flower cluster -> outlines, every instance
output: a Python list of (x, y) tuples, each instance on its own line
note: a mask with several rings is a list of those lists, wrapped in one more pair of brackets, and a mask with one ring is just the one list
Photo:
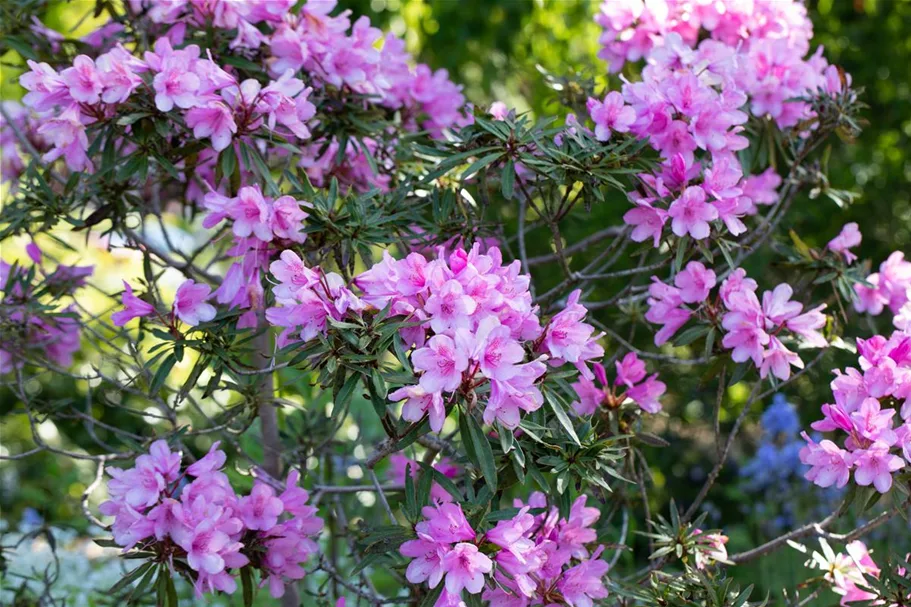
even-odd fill
[(55, 310), (54, 305), (59, 298), (72, 295), (74, 291), (83, 286), (93, 271), (94, 266), (71, 266), (59, 264), (52, 272), (45, 272), (41, 266), (43, 256), (36, 244), (32, 243), (25, 248), (35, 268), (30, 269), (0, 261), (0, 325), (4, 326), (0, 334), (0, 373), (7, 373), (23, 367), (29, 356), (40, 353), (41, 357), (61, 367), (68, 367), (72, 362), (73, 356), (80, 348), (80, 321), (75, 305), (69, 305)]
[[(564, 604), (574, 607), (590, 607), (593, 600), (605, 598), (608, 593), (603, 580), (610, 566), (599, 558), (603, 547), (590, 551), (590, 544), (596, 541), (597, 533), (592, 527), (599, 517), (599, 510), (586, 506), (586, 496), (581, 496), (573, 504), (568, 518), (561, 518), (556, 508), (547, 509), (546, 497), (540, 493), (533, 493), (527, 505), (516, 499), (514, 506), (521, 509), (513, 518), (501, 521), (480, 536), (468, 522), (458, 504), (446, 503), (425, 507), (422, 512), (425, 519), (416, 525), (417, 539), (405, 542), (400, 549), (401, 554), (412, 559), (406, 571), (407, 581), (417, 584), (426, 582), (433, 589), (443, 581), (444, 589), (436, 605), (442, 607), (459, 605), (461, 593), (479, 594), (493, 607), (525, 607), (536, 604)], [(532, 508), (541, 510), (536, 516), (530, 512)]]
[(826, 63), (820, 52), (805, 60), (810, 48), (812, 26), (803, 3), (793, 0), (758, 0), (748, 3), (732, 0), (693, 3), (686, 0), (661, 0), (645, 2), (641, 0), (604, 0), (597, 20), (604, 29), (600, 56), (608, 61), (611, 72), (618, 72), (626, 62), (646, 58), (649, 63), (689, 66), (704, 81), (724, 81), (726, 91), (749, 95), (751, 112), (758, 117), (770, 116), (782, 127), (793, 126), (808, 115), (808, 104), (798, 100), (808, 92), (821, 88), (838, 88), (840, 81), (837, 71)]
[[(169, 323), (172, 327), (177, 319), (190, 326), (194, 327), (203, 322), (211, 321), (216, 315), (215, 307), (207, 301), (212, 297), (210, 286), (197, 283), (191, 279), (187, 279), (178, 288), (172, 305)], [(114, 325), (120, 327), (125, 325), (134, 318), (149, 316), (157, 313), (154, 305), (136, 296), (130, 284), (123, 280), (125, 290), (122, 296), (123, 310), (114, 313), (111, 318)]]
[(58, 73), (45, 63), (28, 62), (31, 69), (20, 78), (20, 84), (29, 91), (22, 101), (39, 115), (50, 117), (37, 132), (53, 144), (53, 149), (42, 158), (48, 162), (64, 157), (71, 170), (90, 170), (92, 161), (87, 157), (88, 141), (85, 129), (88, 125), (111, 118), (136, 91), (148, 92), (156, 109), (161, 112), (170, 112), (176, 108), (183, 111), (184, 121), (197, 139), (209, 138), (215, 151), (226, 149), (234, 137), (252, 133), (263, 127), (284, 136), (306, 139), (310, 136), (306, 123), (315, 115), (315, 107), (308, 100), (309, 90), (289, 72), (264, 87), (252, 79), (239, 83), (236, 78), (208, 57), (204, 59), (197, 44), (175, 49), (168, 38), (159, 38), (141, 60), (119, 45), (94, 59), (84, 55), (77, 56), (72, 65)]
[[(774, 203), (780, 178), (770, 169), (760, 175), (744, 176), (734, 153), (747, 147), (748, 141), (742, 132), (749, 116), (773, 118), (780, 128), (792, 127), (813, 116), (809, 102), (799, 99), (821, 91), (834, 95), (842, 92), (848, 82), (834, 66), (829, 66), (819, 53), (804, 62), (812, 32), (802, 4), (788, 0), (767, 0), (746, 4), (739, 2), (692, 3), (681, 0), (646, 2), (639, 0), (606, 0), (597, 19), (605, 28), (603, 57), (609, 60), (612, 71), (621, 69), (625, 60), (647, 59), (639, 81), (624, 81), (622, 92), (609, 92), (603, 101), (590, 98), (588, 107), (597, 139), (606, 142), (614, 131), (645, 139), (664, 159), (657, 175), (641, 175), (648, 192), (630, 194), (636, 206), (623, 220), (634, 228), (632, 237), (639, 242), (652, 238), (657, 248), (667, 218), (672, 218), (673, 233), (679, 237), (688, 234), (698, 240), (709, 236), (711, 223), (719, 220), (733, 237), (747, 230), (742, 218), (756, 213), (757, 205)], [(712, 35), (707, 39), (700, 35), (702, 27)]]
[(911, 261), (906, 261), (903, 252), (895, 251), (880, 266), (878, 272), (869, 275), (866, 279), (867, 284), (857, 283), (854, 287), (857, 297), (855, 301), (855, 307), (858, 312), (864, 312), (874, 315), (879, 315), (887, 306), (895, 315), (892, 320), (897, 328), (911, 331)]
[(322, 530), (323, 521), (316, 516), (316, 508), (308, 505), (309, 493), (298, 486), (299, 474), (296, 470), (289, 473), (284, 491), (278, 495), (270, 485), (257, 481), (249, 495), (238, 497), (222, 469), (227, 457), (214, 443), (207, 455), (181, 470), (182, 453), (172, 451), (164, 440), (158, 440), (151, 445), (149, 453), (138, 456), (132, 469), (107, 468), (112, 478), (108, 484), (110, 499), (99, 506), (102, 513), (114, 517), (112, 529), (116, 543), (128, 550), (137, 546), (166, 558), (172, 568), (195, 579), (196, 595), (218, 591), (233, 593), (237, 585), (231, 571), (249, 565), (261, 571), (263, 584), (268, 583), (272, 596), (281, 597), (287, 582), (302, 579), (306, 573), (302, 566), (318, 548), (312, 538)]
[(846, 485), (853, 469), (855, 483), (862, 486), (872, 485), (883, 494), (891, 488), (894, 474), (911, 462), (911, 334), (897, 331), (888, 338), (878, 335), (866, 340), (858, 339), (859, 369), (851, 367), (837, 372), (831, 386), (835, 402), (821, 406), (823, 418), (810, 426), (821, 433), (839, 431), (847, 434), (843, 449), (829, 439), (816, 442), (803, 432), (807, 444), (800, 452), (801, 461), (810, 467), (805, 477), (821, 487)]
[[(644, 317), (651, 322), (663, 325), (655, 337), (655, 345), (661, 345), (669, 340), (679, 329), (699, 312), (712, 322), (720, 316), (724, 334), (722, 345), (731, 351), (732, 359), (736, 362), (752, 361), (758, 367), (763, 378), (771, 374), (783, 380), (789, 379), (791, 366), (803, 369), (803, 363), (798, 355), (787, 348), (779, 337), (786, 329), (808, 347), (824, 347), (827, 342), (819, 330), (825, 326), (824, 304), (803, 313), (803, 304), (790, 300), (794, 290), (787, 284), (780, 284), (773, 290), (763, 292), (761, 303), (756, 294), (758, 286), (740, 267), (730, 274), (721, 285), (716, 301), (710, 301), (709, 295), (716, 282), (716, 274), (699, 262), (691, 262), (674, 277), (674, 286), (668, 285), (653, 277), (653, 283), (649, 289), (649, 309)], [(699, 304), (695, 312), (683, 304)]]
[(600, 388), (593, 380), (583, 376), (572, 385), (579, 399), (571, 404), (579, 416), (590, 416), (602, 408), (615, 409), (629, 399), (647, 413), (656, 413), (662, 408), (658, 398), (666, 391), (666, 385), (657, 379), (658, 373), (647, 376), (645, 363), (633, 352), (629, 352), (622, 360), (615, 363), (617, 373), (614, 386), (610, 387), (604, 366), (598, 362), (593, 365), (594, 374), (600, 384)]
[(304, 342), (325, 331), (327, 318), (339, 320), (347, 313), (389, 307), (391, 315), (415, 324), (400, 331), (406, 347), (414, 347), (410, 361), (419, 375), (419, 382), (392, 392), (389, 399), (405, 402), (402, 413), (404, 420), (419, 421), (427, 414), (432, 430), (439, 431), (447, 414), (447, 404), (460, 392), (467, 394), (490, 382), (483, 420), (490, 425), (496, 420), (508, 428), (517, 428), (521, 411), (534, 411), (542, 405), (544, 399), (536, 383), (550, 365), (574, 364), (584, 377), (594, 377), (586, 362), (604, 355), (591, 326), (583, 322), (587, 310), (578, 302), (580, 291), (571, 294), (564, 309), (555, 315), (543, 329), (528, 288), (529, 276), (520, 274), (519, 261), (503, 266), (501, 251), (494, 246), (483, 255), (478, 244), (469, 251), (458, 247), (447, 258), (442, 251), (433, 261), (416, 252), (399, 261), (385, 253), (382, 261), (353, 280), (363, 295), (359, 297), (347, 288), (339, 275), (307, 267), (295, 253), (286, 250), (270, 269), (280, 283), (273, 289), (279, 307), (267, 309), (267, 319), (274, 325), (285, 327), (281, 341), (286, 343), (298, 335)]
[(780, 284), (771, 291), (763, 291), (761, 303), (756, 294), (757, 284), (747, 277), (743, 269), (737, 269), (721, 285), (720, 296), (726, 311), (722, 320), (722, 327), (726, 332), (722, 341), (724, 347), (732, 350), (732, 359), (737, 362), (751, 361), (760, 368), (760, 374), (764, 379), (769, 373), (782, 380), (790, 378), (791, 366), (803, 368), (803, 363), (799, 356), (787, 348), (780, 338), (786, 329), (806, 347), (825, 347), (828, 343), (820, 331), (826, 324), (826, 316), (821, 312), (827, 307), (823, 304), (804, 312), (802, 304), (792, 300), (793, 290), (789, 284)]

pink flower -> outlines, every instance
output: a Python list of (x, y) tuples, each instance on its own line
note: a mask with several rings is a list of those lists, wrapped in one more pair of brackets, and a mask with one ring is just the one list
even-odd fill
[(414, 540), (405, 541), (398, 550), (402, 555), (413, 559), (409, 564), (406, 570), (406, 579), (413, 584), (417, 584), (427, 581), (430, 588), (435, 588), (442, 579), (445, 572), (442, 563), (443, 557), (447, 551), (447, 547), (425, 537)]
[(301, 204), (310, 205), (306, 203), (302, 203), (291, 196), (282, 196), (272, 202), (272, 219), (271, 228), (274, 235), (278, 237), (300, 243), (306, 241), (306, 234), (302, 232), (304, 221), (309, 215), (301, 208)]
[(158, 500), (161, 493), (166, 488), (166, 482), (163, 475), (157, 470), (151, 461), (141, 463), (137, 461), (137, 465), (133, 468), (127, 469), (110, 468), (108, 472), (112, 478), (108, 485), (109, 493), (115, 501), (121, 500), (131, 507), (142, 510), (155, 504)]
[(273, 261), (270, 265), (270, 271), (281, 284), (275, 287), (274, 291), (278, 299), (290, 302), (294, 301), (295, 295), (299, 290), (308, 288), (316, 284), (319, 280), (319, 273), (307, 267), (298, 255), (293, 250), (283, 250), (279, 260)]
[(827, 316), (821, 312), (826, 308), (826, 303), (821, 305), (800, 315), (788, 320), (786, 323), (787, 328), (804, 339), (804, 343), (813, 347), (825, 347), (828, 343), (825, 338), (819, 330), (825, 326), (827, 321)]
[(424, 372), (420, 378), (420, 386), (428, 392), (454, 391), (461, 384), (463, 371), (468, 368), (468, 354), (462, 349), (457, 347), (453, 339), (445, 335), (436, 335), (427, 341), (427, 345), (413, 352), (412, 360), (415, 370)]
[(253, 530), (268, 530), (274, 527), (284, 509), (282, 500), (276, 497), (273, 489), (265, 483), (255, 483), (250, 495), (239, 499), (237, 513), (247, 528)]
[(483, 416), (484, 422), (491, 425), (496, 419), (507, 428), (512, 429), (517, 427), (520, 420), (519, 411), (533, 412), (543, 405), (543, 396), (534, 382), (547, 370), (543, 362), (533, 361), (513, 368), (515, 372), (507, 381), (492, 380), (490, 395)]
[(578, 381), (571, 384), (580, 400), (572, 402), (572, 406), (577, 415), (584, 416), (594, 414), (604, 401), (605, 397), (604, 390), (596, 385), (593, 381), (584, 377), (580, 377)]
[(833, 252), (842, 254), (848, 264), (852, 263), (858, 258), (850, 249), (861, 244), (862, 239), (862, 235), (859, 230), (857, 223), (853, 222), (844, 225), (840, 233), (825, 246)]
[(189, 476), (198, 477), (204, 476), (222, 468), (226, 461), (226, 456), (224, 452), (219, 449), (220, 441), (216, 441), (211, 445), (207, 454), (188, 467), (186, 471)]
[(493, 565), (489, 557), (479, 551), (476, 545), (465, 543), (458, 543), (442, 557), (442, 568), (446, 571), (445, 583), (446, 591), (455, 596), (459, 596), (464, 588), (471, 594), (476, 594), (482, 591), (485, 581), (484, 574), (490, 573)]
[(433, 506), (427, 506), (422, 509), (422, 514), (425, 520), (418, 523), (415, 527), (417, 534), (425, 536), (435, 542), (447, 544), (451, 543), (475, 540), (476, 534), (465, 517), (460, 505), (456, 503), (444, 503)]
[(683, 302), (688, 303), (701, 303), (708, 297), (709, 293), (716, 283), (716, 275), (712, 270), (708, 269), (700, 262), (692, 261), (687, 264), (686, 268), (676, 275), (674, 281), (675, 286), (680, 290), (680, 296)]
[(470, 324), (469, 316), (475, 312), (478, 303), (465, 293), (461, 284), (455, 280), (448, 280), (428, 298), (423, 308), (431, 317), (431, 328), (437, 333), (442, 333), (451, 329), (468, 328)]
[(201, 322), (211, 321), (216, 316), (216, 310), (211, 304), (205, 303), (211, 296), (211, 290), (208, 285), (198, 284), (192, 279), (188, 279), (178, 288), (173, 305), (173, 313), (187, 325), (196, 326)]
[(61, 73), (62, 80), (68, 87), (70, 95), (75, 101), (90, 104), (99, 103), (103, 86), (94, 61), (86, 55), (78, 55), (73, 62), (73, 66), (66, 69)]
[(145, 69), (145, 65), (126, 51), (121, 47), (117, 47), (110, 52), (98, 57), (96, 63), (104, 90), (101, 99), (106, 103), (122, 103), (126, 101), (135, 89), (139, 87), (143, 82), (140, 76), (134, 72), (139, 68)]
[(85, 171), (93, 166), (87, 155), (88, 145), (88, 140), (85, 128), (81, 121), (80, 112), (77, 105), (72, 105), (57, 116), (49, 118), (38, 128), (37, 133), (48, 141), (54, 148), (42, 156), (42, 160), (49, 163), (63, 156), (69, 169), (75, 171)]
[(658, 374), (653, 374), (644, 382), (636, 386), (631, 387), (627, 392), (627, 396), (639, 405), (646, 412), (654, 414), (661, 410), (662, 406), (658, 399), (666, 390), (666, 384), (657, 380)]
[(496, 526), (487, 532), (486, 539), (499, 547), (512, 553), (520, 562), (524, 562), (525, 557), (534, 549), (536, 543), (527, 537), (531, 532), (535, 524), (535, 517), (528, 513), (529, 507), (525, 506), (512, 519), (499, 521)]
[(609, 570), (609, 564), (599, 558), (602, 549), (600, 547), (591, 558), (567, 570), (557, 584), (566, 602), (571, 607), (593, 607), (593, 599), (602, 599), (608, 597), (608, 592), (604, 585), (602, 580)]
[[(621, 361), (615, 363), (617, 374), (617, 382), (630, 387), (644, 379), (646, 375), (646, 367), (644, 362), (639, 358), (635, 352), (628, 352)], [(606, 385), (606, 378), (601, 381)]]
[(886, 305), (889, 303), (889, 299), (879, 287), (879, 273), (873, 273), (866, 278), (866, 282), (871, 286), (859, 283), (854, 283), (854, 290), (857, 296), (854, 302), (854, 306), (857, 311), (862, 313), (866, 312), (872, 315), (877, 315), (881, 313)]
[(440, 432), (446, 417), (445, 407), (440, 392), (427, 392), (419, 385), (414, 386), (405, 386), (389, 394), (389, 400), (394, 402), (405, 400), (402, 410), (402, 418), (408, 421), (415, 422), (420, 421), (425, 414), (429, 414), (430, 427), (435, 432)]
[(496, 120), (506, 120), (509, 113), (509, 109), (505, 103), (501, 101), (496, 101), (491, 104), (488, 112), (490, 116)]
[(238, 191), (238, 195), (228, 209), (229, 214), (234, 220), (233, 231), (236, 236), (243, 238), (253, 235), (263, 242), (270, 242), (273, 238), (272, 225), (272, 211), (270, 206), (263, 197), (258, 185), (243, 187)]
[(174, 538), (177, 543), (187, 551), (187, 562), (195, 571), (216, 574), (224, 570), (225, 562), (219, 552), (231, 543), (230, 538), (226, 533), (218, 529), (214, 520), (210, 519), (204, 519), (186, 532)]
[(23, 98), (24, 105), (39, 112), (45, 112), (52, 109), (71, 105), (74, 101), (70, 95), (68, 86), (61, 76), (47, 63), (40, 63), (30, 60), (26, 60), (30, 70), (20, 76), (20, 84), (28, 91)]
[(143, 317), (152, 314), (155, 310), (154, 306), (140, 299), (133, 294), (133, 289), (126, 281), (122, 281), (125, 289), (122, 298), (124, 309), (111, 315), (111, 319), (114, 325), (120, 327), (125, 325), (134, 318)]
[(493, 318), (489, 318), (482, 321), (477, 333), (478, 350), (477, 357), (481, 370), (488, 379), (509, 380), (515, 373), (514, 365), (518, 364), (524, 357), (525, 353), (519, 342), (512, 338), (510, 329)]
[(554, 361), (563, 361), (573, 363), (583, 376), (591, 377), (591, 372), (584, 363), (587, 360), (599, 358), (603, 355), (603, 349), (596, 343), (593, 335), (594, 327), (582, 321), (587, 313), (586, 307), (578, 303), (581, 296), (581, 290), (577, 289), (570, 294), (566, 303), (566, 307), (552, 318), (547, 328), (543, 344)]
[(151, 465), (168, 483), (176, 481), (179, 477), (179, 472), (182, 455), (180, 452), (171, 452), (169, 447), (166, 441), (160, 439), (153, 442), (149, 450), (149, 454), (143, 454), (136, 459), (137, 465)]
[(777, 337), (771, 335), (768, 348), (763, 354), (763, 360), (760, 366), (760, 377), (765, 378), (770, 372), (776, 377), (784, 381), (788, 379), (791, 373), (790, 368), (792, 366), (802, 369), (805, 366), (799, 356), (786, 348)]
[(803, 476), (820, 487), (828, 487), (835, 485), (840, 488), (846, 485), (850, 476), (850, 454), (836, 445), (831, 440), (824, 440), (819, 443), (815, 442), (804, 431), (800, 434), (808, 444), (800, 450), (799, 456), (802, 463), (811, 466), (810, 470)]
[(693, 238), (698, 240), (708, 237), (710, 232), (709, 222), (718, 218), (718, 210), (712, 205), (705, 203), (705, 191), (697, 186), (692, 186), (685, 189), (683, 195), (670, 204), (668, 214), (672, 219), (672, 230), (675, 235), (681, 237), (689, 233)]
[(630, 236), (635, 242), (642, 242), (650, 238), (653, 238), (653, 246), (657, 248), (659, 246), (664, 224), (666, 223), (668, 215), (666, 210), (653, 207), (645, 201), (637, 203), (637, 207), (626, 212), (623, 217), (623, 221), (634, 228)]
[(224, 103), (220, 101), (211, 101), (201, 107), (194, 107), (187, 112), (186, 117), (187, 126), (193, 129), (194, 136), (198, 139), (210, 138), (215, 151), (219, 152), (227, 148), (230, 144), (233, 136), (238, 130), (231, 109)]
[(895, 409), (888, 409), (882, 410), (879, 400), (875, 398), (865, 398), (858, 409), (850, 414), (852, 425), (850, 429), (855, 431), (860, 436), (872, 442), (877, 441), (881, 442), (887, 446), (892, 446), (897, 440), (897, 436), (893, 429), (892, 419), (896, 413)]
[[(175, 105), (183, 109), (188, 109), (198, 102), (197, 92), (201, 84), (200, 79), (191, 69), (192, 51), (171, 51), (170, 55), (165, 58), (161, 66), (161, 71), (153, 78), (153, 86), (156, 93), (155, 98), (156, 107), (163, 112), (171, 111)], [(194, 44), (187, 48), (195, 48), (195, 54), (198, 58), (199, 50)], [(158, 42), (155, 46), (156, 52), (161, 53)]]
[(600, 141), (609, 141), (612, 132), (627, 133), (630, 127), (636, 121), (636, 114), (633, 107), (625, 105), (622, 94), (616, 91), (611, 91), (606, 96), (603, 102), (593, 98), (588, 98), (587, 108), (595, 125), (595, 136)]
[(647, 301), (649, 308), (645, 315), (645, 319), (652, 323), (664, 325), (655, 335), (655, 345), (659, 346), (667, 342), (689, 319), (692, 315), (692, 311), (682, 306), (682, 299), (678, 288), (663, 284), (657, 277), (653, 276), (649, 291), (650, 296)]
[(793, 293), (792, 287), (786, 283), (782, 283), (775, 287), (774, 291), (767, 291), (763, 293), (762, 302), (762, 309), (766, 319), (775, 325), (779, 325), (797, 316), (802, 311), (802, 305), (798, 302), (794, 302), (790, 300)]
[(855, 468), (855, 480), (858, 485), (865, 486), (873, 485), (881, 493), (887, 493), (892, 485), (892, 473), (903, 468), (905, 464), (902, 458), (889, 452), (889, 447), (885, 442), (877, 441), (865, 450), (856, 451), (852, 455), (852, 461)]

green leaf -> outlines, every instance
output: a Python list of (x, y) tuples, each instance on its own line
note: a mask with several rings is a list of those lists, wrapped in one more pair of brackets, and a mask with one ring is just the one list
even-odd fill
[(513, 197), (515, 181), (515, 176), (516, 178), (514, 163), (512, 159), (508, 159), (501, 174), (501, 190), (504, 197), (508, 200)]
[(176, 356), (172, 355), (166, 357), (156, 371), (151, 383), (149, 391), (150, 395), (155, 395), (163, 385), (167, 378), (171, 370), (177, 361)]
[(464, 412), (460, 417), (460, 428), (462, 432), (462, 438), (473, 464), (480, 470), (491, 493), (495, 493), (497, 488), (497, 473), (492, 450), (489, 442), (477, 421), (473, 416)]
[(489, 165), (496, 160), (504, 155), (504, 151), (497, 151), (486, 155), (478, 159), (470, 165), (462, 174), (462, 179), (464, 180), (469, 178), (483, 168)]
[(689, 235), (684, 235), (683, 237), (679, 238), (675, 258), (675, 271), (680, 273), (687, 250), (689, 242)]
[(556, 392), (549, 390), (546, 393), (546, 399), (550, 407), (553, 411), (559, 423), (576, 445), (581, 446), (581, 443), (576, 433), (572, 422), (563, 406), (559, 401), (559, 397)]
[(458, 503), (465, 499), (462, 494), (451, 480), (441, 472), (433, 468), (433, 473), (434, 481), (455, 498)]
[(406, 465), (405, 478), (405, 496), (406, 500), (405, 505), (405, 511), (408, 518), (412, 521), (416, 520), (418, 512), (417, 501), (414, 484), (411, 472), (412, 472), (411, 463)]
[(342, 408), (347, 407), (352, 399), (354, 391), (362, 376), (358, 373), (354, 373), (348, 377), (334, 398), (335, 405)]
[(438, 584), (436, 588), (430, 590), (430, 591), (424, 598), (421, 602), (419, 607), (433, 607), (437, 602), (442, 593), (445, 586), (444, 584)]
[(110, 588), (108, 589), (107, 594), (111, 595), (116, 594), (138, 579), (146, 573), (151, 568), (156, 564), (151, 562), (147, 562), (128, 573)]

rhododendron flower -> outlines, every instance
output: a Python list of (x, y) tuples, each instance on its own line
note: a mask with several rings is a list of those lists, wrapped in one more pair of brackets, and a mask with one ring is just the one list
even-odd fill
[(424, 415), (428, 415), (431, 429), (436, 432), (441, 432), (446, 415), (446, 411), (440, 392), (428, 392), (420, 385), (414, 386), (405, 386), (390, 393), (389, 400), (395, 402), (405, 400), (402, 410), (402, 418), (408, 421), (415, 422), (420, 421)]
[(252, 530), (269, 530), (277, 524), (279, 517), (284, 509), (283, 502), (276, 497), (273, 489), (263, 483), (255, 483), (250, 495), (242, 498), (238, 502), (238, 514), (246, 527)]
[(420, 386), (428, 392), (454, 391), (461, 384), (463, 371), (468, 368), (468, 355), (463, 349), (457, 346), (453, 339), (445, 335), (436, 335), (429, 340), (426, 346), (415, 351), (412, 355), (412, 360), (415, 370), (424, 371), (420, 377)]
[(713, 270), (708, 269), (700, 262), (693, 261), (688, 263), (684, 269), (675, 276), (674, 281), (675, 286), (679, 289), (679, 296), (684, 303), (700, 303), (706, 299), (709, 293), (716, 283), (716, 276)]
[(716, 207), (705, 202), (705, 191), (699, 187), (694, 186), (686, 188), (681, 197), (673, 201), (668, 210), (668, 215), (672, 220), (672, 230), (674, 234), (681, 237), (688, 234), (697, 240), (708, 238), (710, 231), (709, 222), (718, 218), (719, 214)]
[(154, 313), (155, 309), (153, 305), (140, 299), (133, 294), (133, 290), (130, 284), (122, 280), (125, 290), (122, 296), (123, 309), (111, 315), (111, 319), (114, 326), (122, 327), (135, 318), (147, 316)]
[(413, 559), (409, 564), (406, 570), (406, 579), (413, 584), (417, 584), (427, 581), (429, 586), (433, 588), (439, 584), (445, 573), (442, 562), (443, 557), (447, 551), (447, 547), (429, 539), (419, 538), (419, 539), (406, 541), (400, 546), (399, 550), (402, 555)]
[(422, 514), (426, 520), (417, 524), (415, 528), (418, 534), (422, 534), (439, 543), (450, 543), (468, 541), (474, 541), (476, 534), (465, 517), (460, 505), (456, 503), (444, 503), (433, 506), (427, 506), (422, 509)]
[(635, 227), (629, 236), (636, 242), (642, 242), (651, 238), (653, 241), (653, 246), (657, 248), (660, 242), (664, 225), (668, 216), (667, 211), (652, 206), (646, 202), (642, 201), (637, 203), (636, 208), (629, 210), (623, 215), (623, 220), (626, 224)]
[(592, 119), (595, 124), (595, 136), (600, 141), (608, 141), (611, 137), (612, 132), (625, 133), (629, 131), (630, 127), (636, 120), (636, 114), (633, 107), (625, 105), (621, 93), (612, 90), (606, 96), (602, 102), (590, 97), (587, 102), (587, 108)]
[(905, 464), (902, 458), (889, 452), (889, 445), (881, 441), (877, 441), (865, 450), (860, 450), (853, 455), (854, 474), (857, 484), (863, 486), (873, 485), (881, 493), (887, 493), (893, 484), (892, 473), (903, 468)]
[(78, 102), (90, 104), (99, 103), (101, 93), (104, 88), (94, 61), (86, 55), (79, 55), (73, 59), (73, 66), (62, 71), (60, 77), (67, 86), (71, 97)]
[(485, 580), (484, 575), (491, 572), (493, 564), (489, 557), (479, 551), (476, 545), (465, 543), (458, 543), (442, 557), (442, 567), (445, 572), (445, 583), (446, 591), (455, 596), (461, 595), (463, 588), (473, 595), (481, 592)]
[(826, 248), (836, 253), (840, 253), (844, 256), (846, 263), (851, 264), (858, 258), (850, 249), (861, 244), (862, 236), (858, 228), (858, 223), (852, 222), (844, 225), (840, 233), (834, 238), (827, 243)]
[(608, 592), (602, 581), (609, 568), (609, 564), (598, 558), (604, 547), (599, 547), (595, 554), (589, 559), (567, 570), (558, 583), (558, 587), (568, 605), (572, 607), (590, 607), (594, 605), (593, 599), (602, 599), (608, 597)]
[(207, 285), (195, 283), (193, 279), (188, 279), (178, 288), (173, 305), (174, 314), (182, 321), (191, 326), (196, 326), (201, 322), (209, 322), (217, 315), (214, 306), (205, 302), (211, 297), (211, 288)]
[(834, 485), (840, 488), (845, 486), (849, 480), (851, 465), (848, 452), (837, 447), (832, 441), (824, 440), (819, 443), (814, 442), (804, 431), (801, 435), (807, 442), (807, 446), (801, 449), (800, 456), (801, 462), (812, 467), (804, 476), (809, 480), (822, 487), (828, 487)]
[(455, 280), (448, 280), (428, 298), (424, 306), (425, 311), (430, 315), (431, 328), (438, 333), (461, 328), (467, 328), (470, 324), (469, 317), (476, 310), (477, 302), (465, 293), (461, 283)]
[(237, 126), (231, 109), (221, 101), (212, 101), (201, 107), (193, 107), (186, 113), (186, 120), (187, 126), (193, 129), (194, 136), (198, 139), (210, 138), (214, 150), (219, 152), (227, 148), (231, 143), (232, 137), (237, 131)]

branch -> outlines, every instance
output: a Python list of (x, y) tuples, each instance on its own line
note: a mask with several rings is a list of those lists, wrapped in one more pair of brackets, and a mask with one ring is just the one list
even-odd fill
[[(624, 230), (624, 226), (613, 226), (590, 235), (564, 249), (564, 254), (572, 254), (585, 249), (594, 244), (606, 239), (620, 235)], [(557, 261), (558, 258), (556, 254), (550, 254), (533, 257), (527, 259), (527, 266), (534, 266)], [(520, 230), (524, 225), (524, 212), (520, 208)], [(520, 237), (520, 250), (524, 249), (523, 238)], [(527, 274), (527, 268), (525, 270)]]

